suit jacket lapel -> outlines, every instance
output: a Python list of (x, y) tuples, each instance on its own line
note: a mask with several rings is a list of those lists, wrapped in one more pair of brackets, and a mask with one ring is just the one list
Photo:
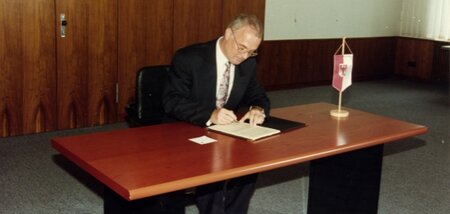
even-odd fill
[(216, 84), (217, 80), (216, 61), (216, 52), (215, 48), (217, 39), (213, 42), (210, 42), (208, 48), (207, 53), (205, 53), (205, 62), (201, 70), (207, 74), (203, 75), (206, 77), (202, 82), (196, 83), (202, 85), (203, 85), (203, 89), (205, 90), (202, 92), (206, 94), (206, 99), (210, 101), (207, 102), (210, 103), (215, 107), (216, 97)]

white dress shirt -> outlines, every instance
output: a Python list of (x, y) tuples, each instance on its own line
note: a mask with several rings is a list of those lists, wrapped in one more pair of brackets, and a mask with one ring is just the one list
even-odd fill
[[(230, 62), (229, 61), (223, 53), (219, 44), (219, 43), (223, 38), (223, 36), (217, 40), (216, 45), (216, 59), (217, 73), (216, 92), (216, 98), (219, 90), (219, 86), (222, 81), (223, 77), (223, 73), (225, 72), (226, 68), (226, 63)], [(229, 95), (230, 97), (231, 90), (233, 86), (235, 71), (235, 67), (232, 63), (230, 69), (230, 77), (228, 91), (226, 100), (228, 100)]]

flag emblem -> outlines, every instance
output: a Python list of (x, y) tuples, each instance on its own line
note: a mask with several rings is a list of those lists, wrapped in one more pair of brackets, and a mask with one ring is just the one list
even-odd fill
[(343, 91), (352, 84), (352, 72), (353, 58), (353, 54), (345, 54), (343, 55), (334, 55), (333, 79), (332, 84), (334, 88), (341, 92)]

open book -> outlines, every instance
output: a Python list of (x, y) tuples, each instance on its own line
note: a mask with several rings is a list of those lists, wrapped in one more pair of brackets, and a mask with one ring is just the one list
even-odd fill
[(297, 128), (305, 127), (304, 123), (297, 122), (274, 117), (268, 117), (262, 125), (252, 126), (248, 123), (241, 122), (237, 122), (225, 125), (215, 125), (208, 127), (208, 129), (222, 133), (251, 140), (255, 140), (266, 137)]

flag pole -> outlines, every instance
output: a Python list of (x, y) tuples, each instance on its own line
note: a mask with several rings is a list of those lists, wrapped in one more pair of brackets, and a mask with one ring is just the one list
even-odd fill
[[(339, 93), (338, 109), (338, 112), (341, 112), (341, 108), (342, 94), (342, 90), (340, 90)], [(344, 55), (345, 53), (345, 41), (346, 37), (343, 37), (342, 42), (342, 47), (341, 54)]]
[[(342, 90), (339, 91), (338, 109), (336, 110), (332, 110), (330, 111), (330, 115), (336, 117), (340, 118), (343, 117), (348, 117), (349, 113), (349, 112), (345, 110), (341, 110), (342, 94)], [(347, 37), (343, 37), (342, 42), (342, 47), (341, 54), (343, 55), (345, 54), (346, 38)]]

